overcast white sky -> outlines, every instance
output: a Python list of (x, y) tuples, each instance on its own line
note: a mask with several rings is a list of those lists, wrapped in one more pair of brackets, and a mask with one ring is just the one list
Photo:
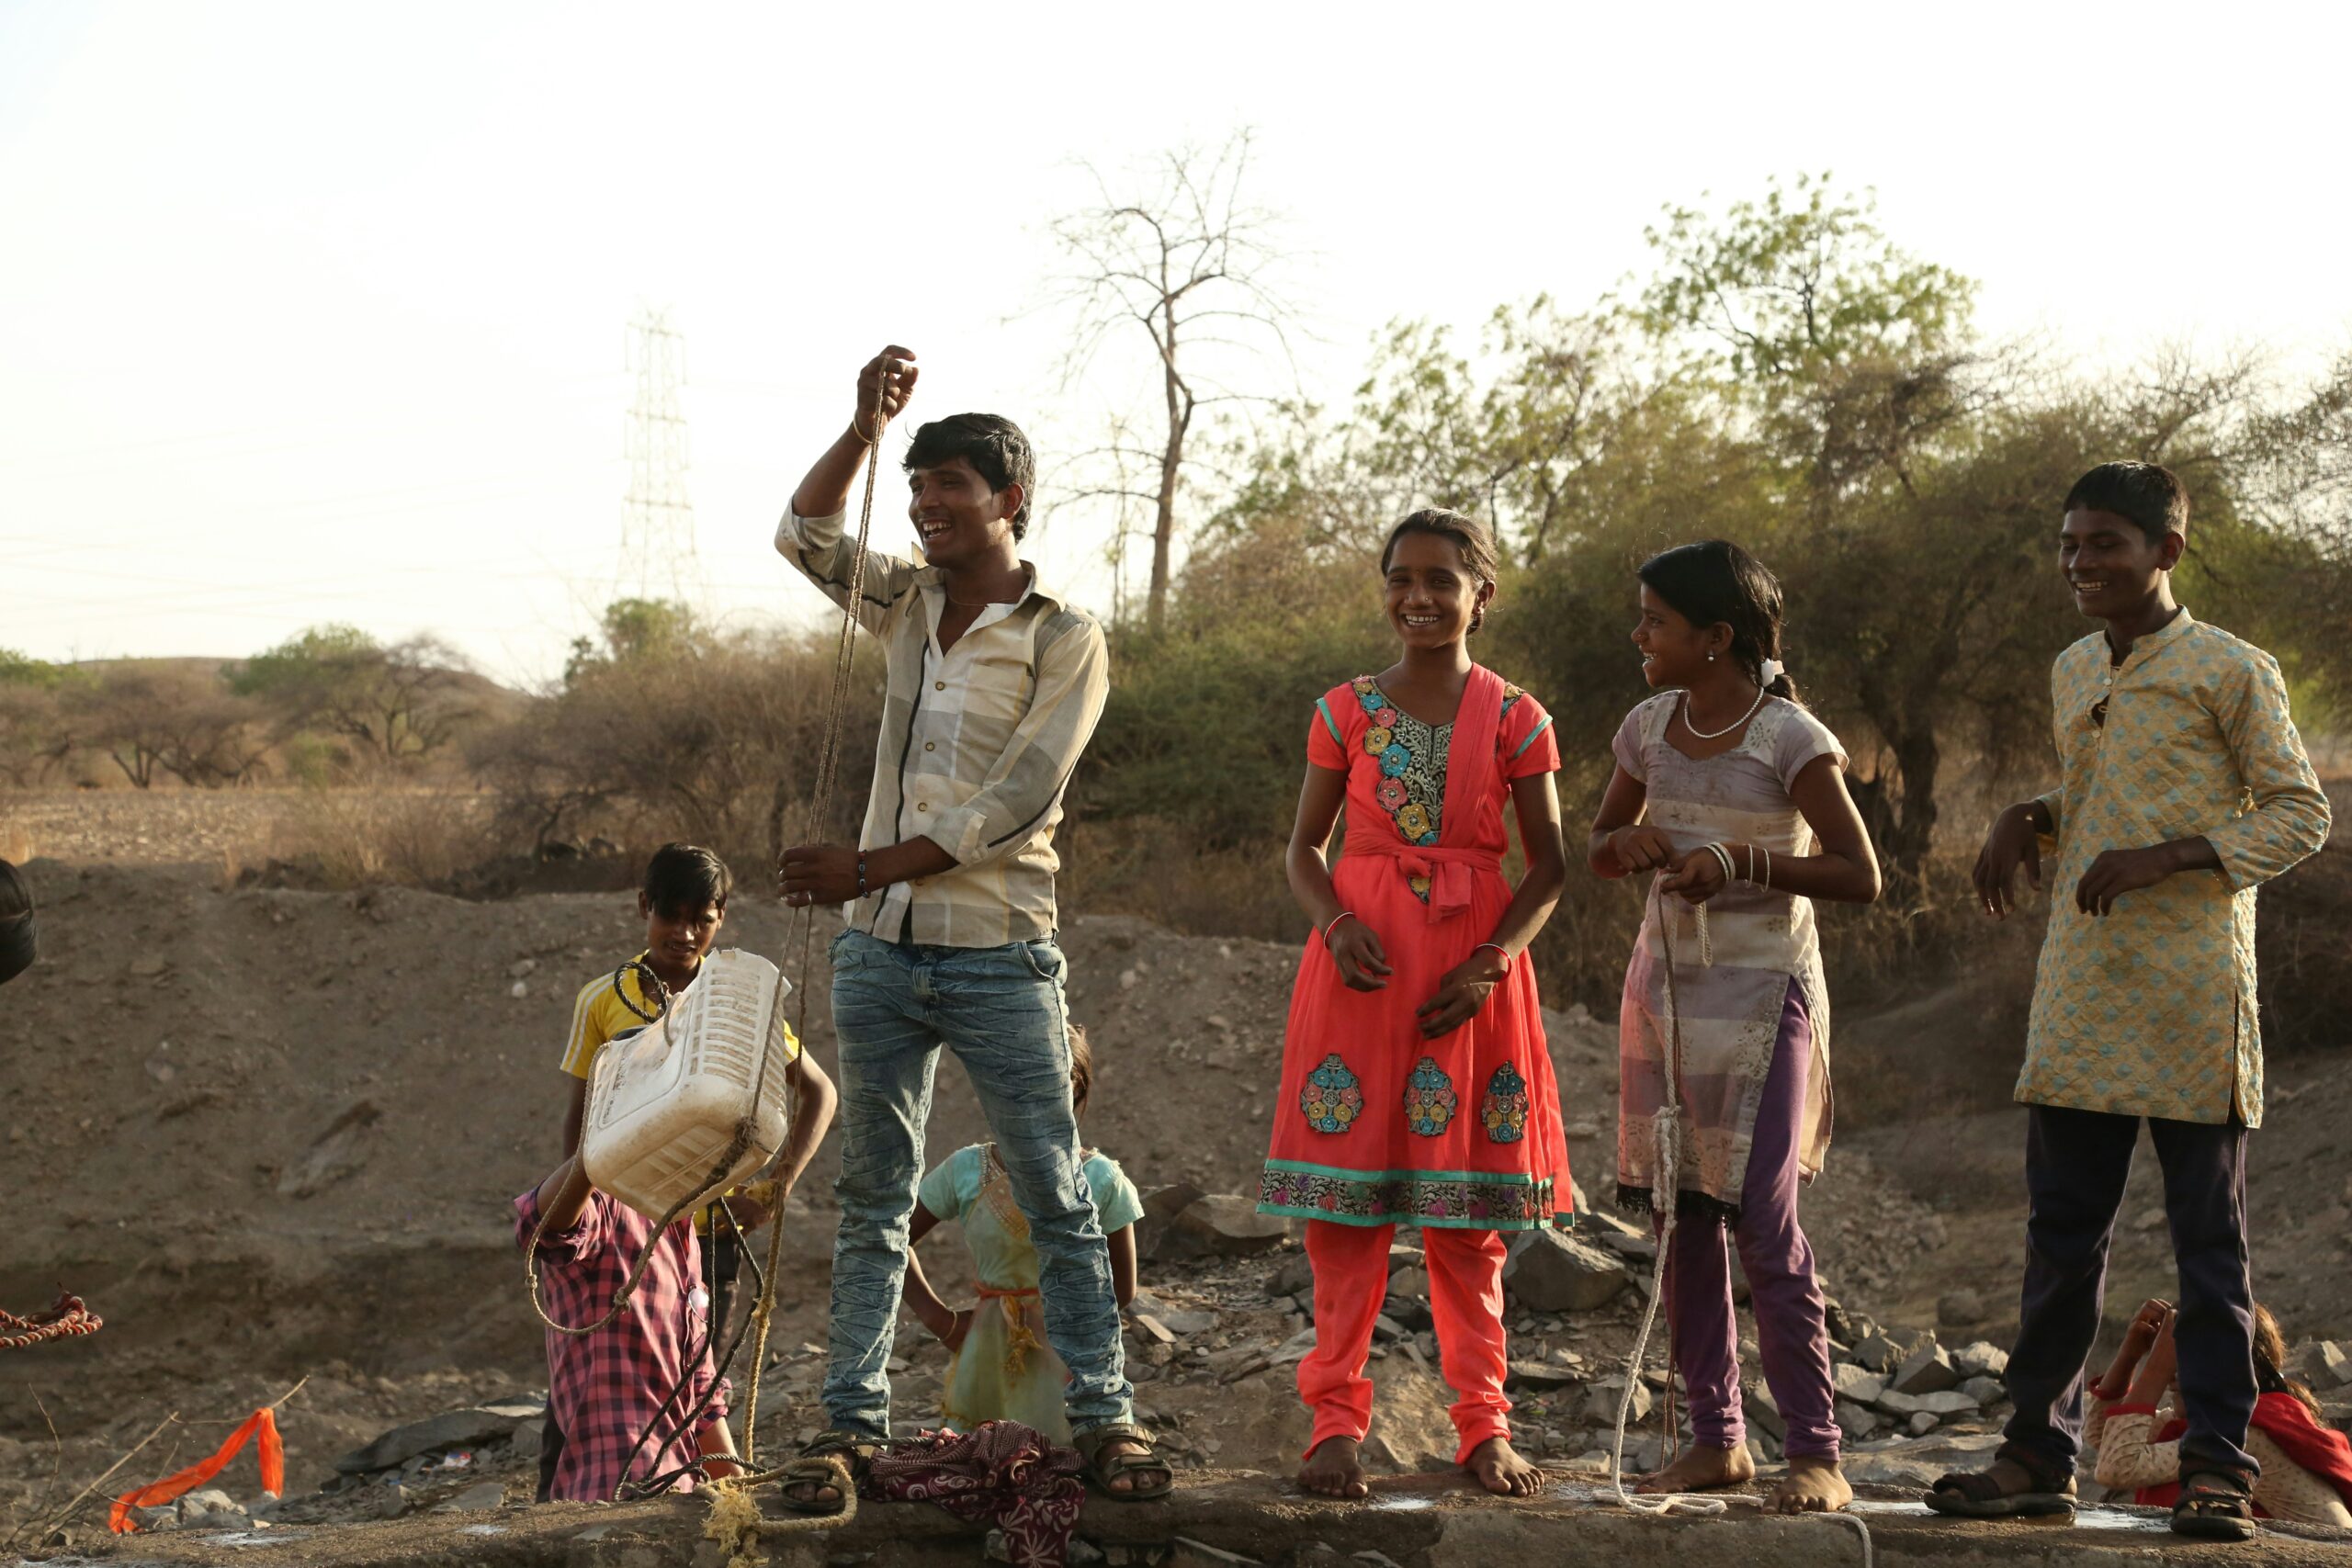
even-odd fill
[[(1582, 305), (1645, 262), (1641, 231), (1665, 203), (1756, 194), (1770, 176), (1819, 169), (1879, 193), (1882, 220), (1902, 243), (1983, 280), (1982, 319), (1995, 333), (2038, 332), (2089, 364), (2119, 363), (2159, 340), (2265, 344), (2304, 363), (2352, 341), (2341, 69), (2352, 53), (2352, 9), (2277, 5), (1353, 6), (1274, 4), (716, 6), (0, 4), (0, 643), (45, 658), (251, 652), (320, 619), (351, 620), (387, 638), (435, 630), (502, 679), (545, 679), (614, 586), (621, 514), (624, 325), (641, 302), (667, 306), (687, 336), (693, 495), (708, 608), (733, 616), (815, 613), (768, 544), (775, 515), (813, 451), (841, 425), (855, 365), (888, 338), (913, 345), (926, 368), (916, 412), (992, 408), (1039, 434), (1049, 500), (1055, 453), (1087, 436), (1114, 384), (1061, 395), (1051, 369), (1068, 323), (1035, 310), (1054, 262), (1044, 226), (1089, 188), (1078, 169), (1258, 127), (1260, 199), (1287, 213), (1320, 340), (1306, 356), (1312, 389), (1344, 396), (1380, 323), (1408, 314), (1475, 327), (1497, 303), (1545, 290)], [(1099, 531), (1066, 513), (1030, 552), (1088, 598), (1108, 600)]]

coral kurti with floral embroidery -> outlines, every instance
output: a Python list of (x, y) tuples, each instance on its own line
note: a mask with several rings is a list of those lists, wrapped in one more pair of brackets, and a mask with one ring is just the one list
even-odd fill
[(1501, 870), (1512, 780), (1559, 769), (1557, 743), (1541, 705), (1481, 667), (1474, 667), (1454, 722), (1430, 728), (1396, 707), (1369, 675), (1336, 688), (1317, 702), (1307, 741), (1310, 763), (1348, 774), (1344, 851), (1332, 874), (1340, 902), (1375, 931), (1394, 971), (1379, 991), (1348, 989), (1318, 933), (1309, 937), (1296, 978), (1285, 1038), (1284, 1071), (1259, 1201), (1264, 1212), (1366, 1225), (1397, 1223), (1478, 1229), (1525, 1229), (1572, 1223), (1573, 1201), (1559, 1104), (1531, 964), (1517, 962), (1472, 1021), (1434, 1041), (1421, 1037), (1415, 1011), (1434, 995), (1442, 976), (1490, 938), (1513, 894)]
[[(2330, 807), (2294, 728), (2279, 668), (2267, 652), (2193, 618), (2184, 607), (2167, 626), (2140, 637), (2119, 667), (2103, 633), (2083, 638), (2060, 655), (2052, 670), (2053, 721), (2063, 773), (2061, 788), (2042, 798), (2057, 829), (2057, 858), (2017, 1100), (2205, 1123), (2260, 1123), (2264, 1095), (2256, 985), (2256, 888), (2322, 847), (2330, 830)], [(2073, 893), (2100, 852), (2135, 849), (2202, 835), (2219, 855), (2220, 871), (2188, 871), (2120, 897), (2105, 917), (2080, 912)]]

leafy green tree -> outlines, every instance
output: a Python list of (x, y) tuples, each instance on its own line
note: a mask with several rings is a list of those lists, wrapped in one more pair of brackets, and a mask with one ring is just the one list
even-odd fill
[(231, 680), (233, 692), (261, 701), (279, 716), (283, 736), (311, 729), (339, 737), (372, 761), (399, 764), (424, 757), (449, 742), (478, 712), (465, 693), (460, 655), (436, 637), (417, 637), (389, 646), (349, 625), (323, 623), (246, 660)]

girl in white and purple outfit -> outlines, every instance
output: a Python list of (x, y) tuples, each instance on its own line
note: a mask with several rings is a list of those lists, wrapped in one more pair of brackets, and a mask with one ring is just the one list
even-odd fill
[[(1875, 856), (1844, 784), (1845, 755), (1835, 736), (1799, 703), (1779, 662), (1781, 593), (1771, 574), (1735, 544), (1713, 540), (1668, 550), (1640, 568), (1642, 615), (1634, 635), (1649, 684), (1666, 689), (1628, 714), (1612, 744), (1617, 765), (1589, 839), (1590, 864), (1603, 877), (1658, 873), (1626, 976), (1621, 1017), (1620, 1204), (1649, 1208), (1654, 1188), (1675, 1190), (1677, 1223), (1667, 1254), (1666, 1306), (1696, 1437), (1693, 1450), (1643, 1483), (1644, 1491), (1684, 1492), (1744, 1483), (1756, 1474), (1745, 1440), (1726, 1235), (1736, 1241), (1751, 1289), (1764, 1375), (1783, 1417), (1789, 1470), (1770, 1498), (1782, 1511), (1843, 1508), (1852, 1495), (1842, 1475), (1822, 1295), (1798, 1215), (1799, 1188), (1821, 1169), (1830, 1133), (1829, 1018), (1812, 901), (1819, 897), (1868, 903), (1880, 890)], [(1653, 1122), (1668, 1092), (1668, 1054), (1679, 1032), (1679, 1169), (1659, 1179)], [(1673, 1029), (1666, 993), (1668, 942), (1673, 953)]]

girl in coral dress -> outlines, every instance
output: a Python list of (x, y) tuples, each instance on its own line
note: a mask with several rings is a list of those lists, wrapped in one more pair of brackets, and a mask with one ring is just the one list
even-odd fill
[[(1398, 1223), (1419, 1226), (1430, 1275), (1430, 1302), (1464, 1463), (1496, 1494), (1531, 1495), (1542, 1477), (1509, 1443), (1501, 1233), (1571, 1224), (1571, 1189), (1557, 1097), (1525, 948), (1544, 925), (1566, 881), (1556, 791), (1557, 745), (1541, 705), (1470, 659), (1464, 639), (1478, 629), (1495, 590), (1496, 550), (1482, 526), (1454, 513), (1424, 510), (1394, 528), (1382, 556), (1387, 616), (1403, 642), (1401, 660), (1379, 675), (1361, 675), (1318, 699), (1308, 728), (1308, 767), (1286, 863), (1292, 890), (1316, 925), (1295, 984), (1275, 1127), (1259, 1195), (1262, 1212), (1306, 1218), (1317, 1342), (1297, 1376), (1315, 1424), (1300, 1481), (1309, 1490), (1349, 1498), (1366, 1495), (1357, 1450), (1370, 1426), (1372, 1386), (1363, 1370), (1386, 1288), (1388, 1245)], [(1515, 891), (1502, 874), (1507, 801), (1517, 814), (1528, 870)], [(1343, 803), (1349, 816), (1342, 856), (1333, 867), (1324, 853)]]

